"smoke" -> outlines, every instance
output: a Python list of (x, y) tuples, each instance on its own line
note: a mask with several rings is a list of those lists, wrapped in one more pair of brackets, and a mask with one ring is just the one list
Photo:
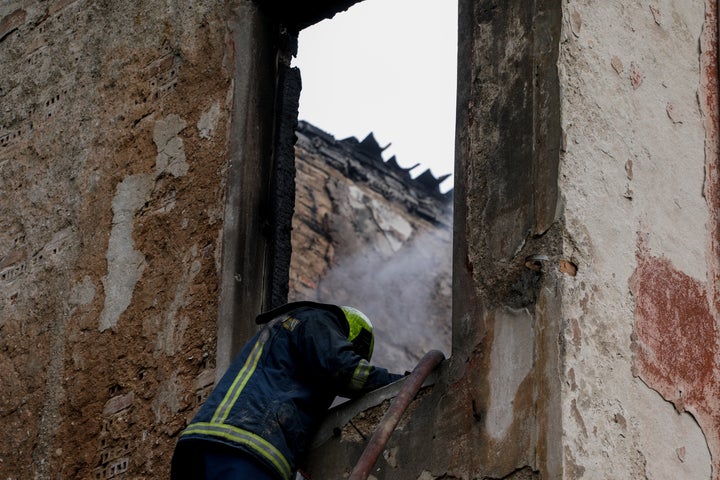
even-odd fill
[(372, 362), (396, 372), (412, 370), (420, 358), (430, 349), (439, 349), (449, 356), (451, 343), (451, 286), (452, 234), (448, 227), (441, 228), (412, 237), (402, 244), (394, 253), (388, 254), (387, 245), (366, 242), (360, 252), (350, 256), (336, 255), (340, 259), (320, 281), (317, 292), (319, 301), (354, 306), (369, 316), (375, 329), (375, 351)]

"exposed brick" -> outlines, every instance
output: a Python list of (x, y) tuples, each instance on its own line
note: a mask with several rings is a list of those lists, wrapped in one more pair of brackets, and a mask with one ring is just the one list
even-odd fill
[(103, 409), (103, 415), (110, 416), (128, 408), (133, 404), (135, 400), (135, 395), (133, 391), (129, 393), (124, 395), (120, 395), (113, 397), (107, 401)]

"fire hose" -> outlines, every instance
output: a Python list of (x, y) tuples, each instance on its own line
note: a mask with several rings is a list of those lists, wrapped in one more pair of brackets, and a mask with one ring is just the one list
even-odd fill
[(404, 413), (428, 376), (445, 358), (442, 352), (435, 350), (431, 350), (423, 357), (404, 382), (398, 394), (392, 401), (389, 407), (369, 441), (350, 475), (348, 480), (366, 480), (370, 472), (384, 448)]

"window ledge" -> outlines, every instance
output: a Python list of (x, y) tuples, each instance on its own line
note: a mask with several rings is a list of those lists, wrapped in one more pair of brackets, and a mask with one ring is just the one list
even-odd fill
[[(351, 420), (360, 413), (377, 406), (385, 401), (396, 397), (406, 379), (404, 378), (393, 383), (368, 393), (359, 398), (353, 400), (349, 400), (331, 408), (323, 421), (314, 437), (310, 448), (314, 449), (323, 444), (335, 435), (335, 431), (342, 428)], [(422, 389), (436, 384), (438, 376), (438, 371), (436, 370), (429, 375), (422, 385)]]

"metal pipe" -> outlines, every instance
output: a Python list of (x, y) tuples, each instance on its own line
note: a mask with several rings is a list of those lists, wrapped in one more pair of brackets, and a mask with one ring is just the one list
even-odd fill
[(361, 456), (350, 475), (348, 480), (366, 480), (369, 474), (396, 427), (400, 419), (428, 376), (445, 357), (441, 351), (431, 350), (423, 357), (411, 373), (405, 380), (398, 394), (393, 400), (365, 448)]

